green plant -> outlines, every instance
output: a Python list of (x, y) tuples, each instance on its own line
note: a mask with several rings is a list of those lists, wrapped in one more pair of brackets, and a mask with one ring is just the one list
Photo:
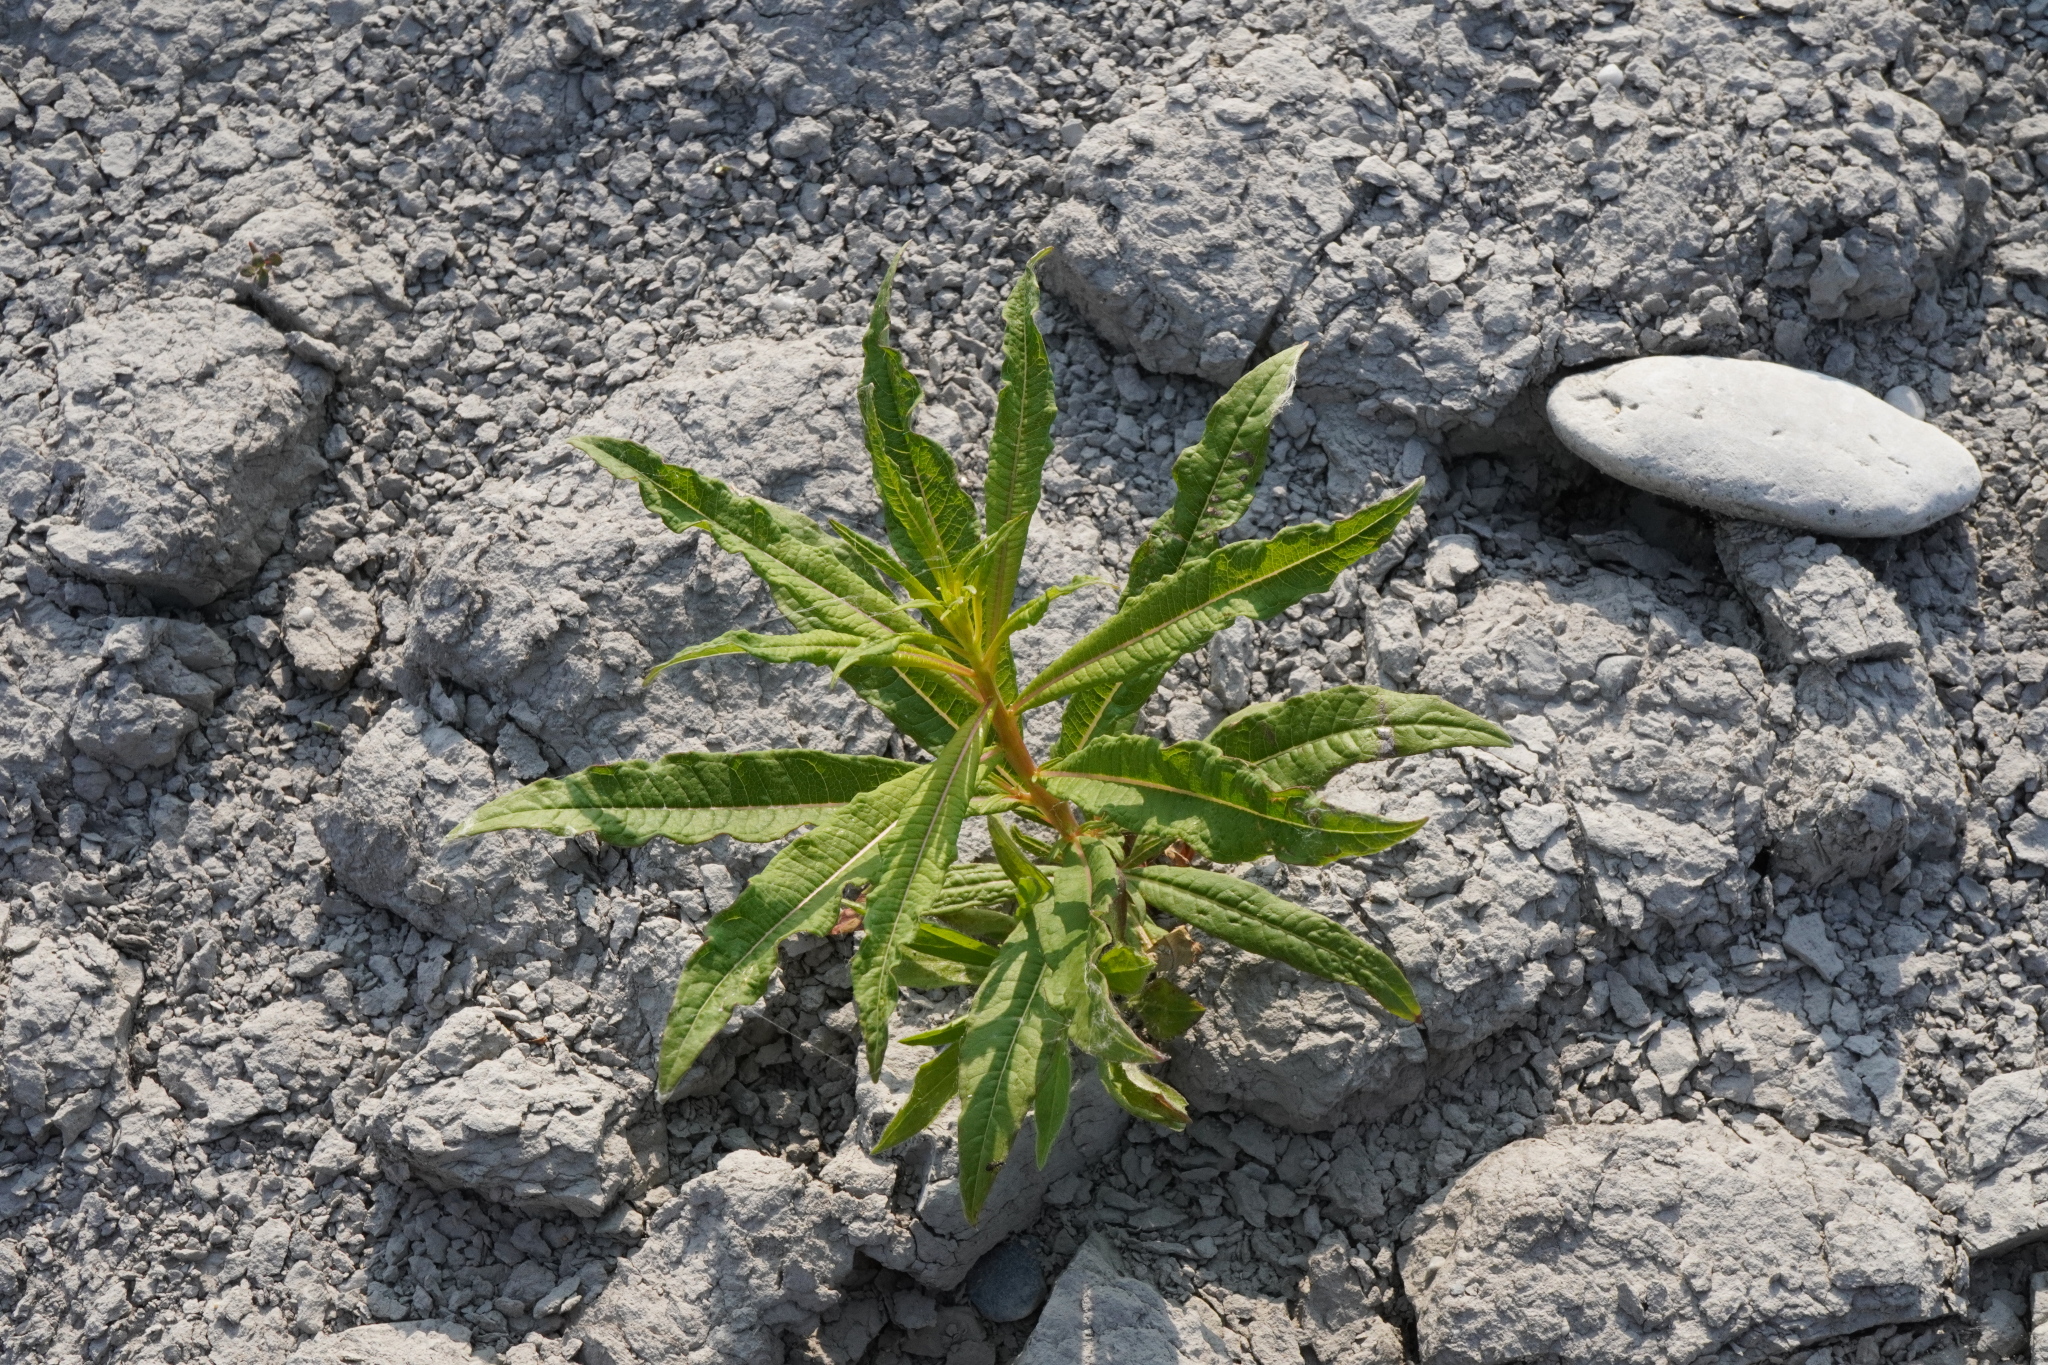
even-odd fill
[(271, 270), (282, 265), (282, 255), (276, 251), (264, 252), (253, 242), (249, 242), (249, 261), (237, 271), (239, 276), (253, 280), (258, 288), (267, 288), (271, 282)]
[[(1268, 618), (1317, 592), (1381, 544), (1413, 507), (1418, 485), (1333, 524), (1295, 525), (1266, 540), (1219, 541), (1248, 509), (1267, 458), (1270, 424), (1292, 392), (1301, 346), (1269, 358), (1227, 391), (1174, 468), (1177, 497), (1136, 553), (1115, 612), (1021, 685), (1008, 644), (1081, 579), (1014, 605), (1025, 538), (1052, 445), (1053, 376), (1038, 327), (1035, 259), (1006, 300), (1003, 369), (981, 511), (960, 484), (950, 455), (911, 426), (921, 387), (888, 343), (892, 267), (871, 313), (859, 397), (887, 543), (743, 494), (621, 439), (582, 436), (573, 442), (618, 478), (637, 481), (645, 504), (675, 531), (702, 530), (764, 578), (793, 634), (734, 632), (682, 652), (654, 671), (728, 653), (829, 667), (934, 758), (928, 764), (809, 751), (674, 754), (538, 781), (483, 806), (449, 837), (524, 827), (636, 846), (650, 839), (775, 841), (805, 826), (713, 921), (679, 980), (660, 1055), (659, 1088), (668, 1094), (737, 1007), (763, 994), (785, 937), (861, 930), (851, 974), (868, 1069), (879, 1076), (898, 988), (971, 987), (973, 1000), (949, 1026), (897, 1041), (936, 1049), (880, 1142), (886, 1147), (920, 1130), (957, 1096), (962, 1199), (974, 1218), (1027, 1113), (1035, 1112), (1041, 1165), (1066, 1115), (1073, 1044), (1092, 1055), (1106, 1091), (1132, 1113), (1175, 1128), (1187, 1121), (1183, 1098), (1146, 1069), (1202, 1010), (1172, 978), (1195, 953), (1187, 928), (1165, 928), (1154, 915), (1361, 990), (1403, 1019), (1420, 1013), (1407, 981), (1387, 954), (1326, 918), (1197, 861), (1318, 863), (1385, 850), (1421, 827), (1327, 806), (1313, 793), (1352, 764), (1454, 746), (1510, 743), (1495, 725), (1436, 698), (1351, 686), (1253, 706), (1223, 721), (1204, 742), (1163, 743), (1129, 731), (1169, 668), (1238, 617)], [(1024, 716), (1064, 700), (1059, 739), (1043, 761), (1026, 744)], [(958, 834), (968, 817), (985, 818), (996, 863), (957, 863)]]

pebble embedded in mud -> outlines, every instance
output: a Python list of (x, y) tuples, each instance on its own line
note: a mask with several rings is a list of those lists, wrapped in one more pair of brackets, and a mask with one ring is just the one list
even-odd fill
[(1838, 537), (1900, 536), (1923, 529), (1969, 505), (1981, 489), (1981, 474), (1971, 454), (1950, 436), (1850, 383), (1771, 362), (1704, 356), (1647, 357), (1566, 378), (1551, 390), (1546, 406), (1553, 430), (1576, 454), (1625, 483), (1711, 511)]

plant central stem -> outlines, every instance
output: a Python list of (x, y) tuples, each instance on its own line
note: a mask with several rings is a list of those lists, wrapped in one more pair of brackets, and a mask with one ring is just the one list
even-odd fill
[(1078, 838), (1079, 828), (1070, 808), (1044, 787), (1037, 779), (1037, 765), (1026, 744), (1016, 714), (1002, 698), (991, 673), (985, 668), (977, 670), (977, 684), (990, 703), (991, 719), (997, 741), (1032, 805), (1062, 837), (1070, 842)]

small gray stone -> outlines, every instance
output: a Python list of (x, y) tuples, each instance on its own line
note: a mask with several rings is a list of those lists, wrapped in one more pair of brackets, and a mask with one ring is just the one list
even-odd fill
[(2032, 1325), (2030, 1354), (2033, 1360), (2048, 1360), (2048, 1272), (2037, 1272), (2031, 1277), (2030, 1288), (2031, 1311), (2030, 1318)]
[(1908, 385), (1900, 384), (1888, 389), (1884, 396), (1885, 401), (1916, 420), (1925, 420), (1927, 411), (1924, 401), (1916, 390)]
[(1014, 1365), (1065, 1365), (1090, 1359), (1126, 1365), (1220, 1365), (1240, 1358), (1222, 1322), (1198, 1295), (1179, 1306), (1171, 1305), (1152, 1284), (1130, 1274), (1107, 1239), (1097, 1232), (1081, 1247), (1058, 1280), (1048, 1303)]
[[(334, 370), (339, 356), (343, 371), (369, 363), (393, 340), (391, 316), (411, 311), (402, 275), (385, 247), (361, 242), (329, 208), (312, 201), (257, 213), (239, 227), (236, 237), (209, 258), (206, 272), (217, 285), (230, 288), (280, 328), (310, 336), (331, 349), (316, 350), (312, 366), (324, 372)], [(268, 284), (242, 276), (250, 242), (281, 255), (282, 263), (271, 269)]]
[(1722, 521), (1716, 528), (1715, 545), (1724, 568), (1758, 612), (1767, 635), (1787, 662), (1835, 664), (1860, 660), (1902, 658), (1918, 652), (1920, 637), (1893, 594), (1856, 559), (1834, 545), (1779, 527), (1748, 521)]
[(1667, 1097), (1676, 1095), (1700, 1061), (1700, 1052), (1690, 1028), (1680, 1022), (1667, 1022), (1644, 1047), (1643, 1060), (1657, 1079)]
[(1029, 1238), (1012, 1237), (983, 1255), (970, 1271), (964, 1284), (971, 1304), (989, 1321), (1001, 1323), (1019, 1321), (1029, 1316), (1038, 1306), (1045, 1289), (1042, 1260), (1034, 1242)]
[(247, 169), (256, 160), (256, 150), (248, 139), (227, 130), (219, 130), (210, 135), (193, 153), (193, 165), (201, 171), (210, 174), (230, 174)]
[(252, 1014), (236, 1032), (205, 1048), (183, 1041), (167, 1044), (159, 1050), (157, 1068), (163, 1087), (185, 1107), (191, 1126), (208, 1140), (266, 1113), (284, 1113), (295, 1091), (322, 1097), (344, 1076), (355, 1055), (354, 1041), (346, 1031), (332, 1030), (333, 1019), (321, 1000), (302, 998), (282, 1000)]
[[(1391, 1305), (1392, 1294), (1381, 1280), (1364, 1248), (1352, 1248), (1342, 1231), (1327, 1230), (1308, 1259), (1305, 1294), (1301, 1302), (1301, 1326), (1318, 1361), (1344, 1365), (1404, 1365), (1406, 1355), (1399, 1331), (1381, 1313)], [(1280, 1353), (1283, 1363), (1289, 1359), (1284, 1347)]]
[(1713, 1060), (1709, 1089), (1719, 1099), (1781, 1115), (1789, 1127), (1806, 1132), (1823, 1120), (1864, 1127), (1897, 1109), (1903, 1071), (1899, 1059), (1882, 1051), (1861, 1059), (1845, 1048), (1827, 1048), (1816, 1028), (1829, 1021), (1828, 1016), (1810, 1024), (1803, 980), (1793, 977), (1759, 993), (1738, 996), (1720, 1017), (1699, 1024), (1697, 1038), (1700, 1055)]
[(46, 939), (10, 963), (5, 1023), (0, 1035), (0, 1119), (23, 1126), (31, 1137), (39, 1137), (48, 1124), (60, 1128), (67, 1145), (87, 1129), (126, 1055), (130, 1025), (143, 980), (142, 968), (88, 932), (72, 931), (60, 939)]
[(535, 20), (517, 25), (496, 47), (488, 75), (482, 106), (492, 144), (507, 155), (523, 155), (557, 146), (589, 111), (578, 75), (568, 70), (577, 48), (568, 34)]
[(800, 162), (813, 162), (831, 151), (831, 126), (813, 118), (798, 118), (778, 129), (771, 139), (771, 148), (777, 156)]
[(527, 945), (567, 916), (565, 875), (548, 859), (535, 835), (498, 834), (449, 846), (443, 841), (450, 828), (500, 791), (486, 755), (460, 733), (438, 722), (427, 708), (401, 704), (388, 711), (365, 733), (339, 771), (339, 790), (315, 809), (312, 824), (340, 882), (362, 900), (405, 917), (424, 931), (456, 941), (511, 948)]
[(1990, 1301), (1971, 1314), (1978, 1331), (1975, 1360), (1993, 1362), (2011, 1359), (2028, 1345), (2028, 1332), (2021, 1316), (2026, 1307), (2025, 1301), (2008, 1291), (1993, 1291)]
[(307, 1171), (317, 1183), (323, 1183), (336, 1175), (357, 1169), (361, 1162), (361, 1154), (357, 1146), (338, 1130), (330, 1129), (320, 1137), (308, 1159)]
[[(1222, 384), (1235, 379), (1292, 294), (1308, 281), (1317, 252), (1345, 228), (1356, 208), (1350, 171), (1365, 154), (1365, 124), (1377, 122), (1340, 72), (1316, 66), (1302, 40), (1289, 37), (1260, 48), (1231, 66), (1214, 68), (1207, 91), (1193, 106), (1153, 105), (1089, 129), (1063, 167), (1068, 197), (1044, 220), (1039, 240), (1057, 249), (1045, 266), (1047, 288), (1068, 297), (1097, 332), (1156, 372), (1193, 373)], [(1324, 136), (1302, 136), (1297, 129), (1323, 129)]]
[(1948, 849), (1965, 823), (1965, 803), (1954, 735), (1929, 675), (1916, 654), (1913, 658), (1868, 660), (1837, 666), (1810, 665), (1801, 669), (1794, 687), (1796, 733), (1772, 757), (1765, 787), (1765, 816), (1776, 869), (1816, 887), (1842, 877), (1865, 877), (1893, 866), (1900, 856), (1939, 855)]
[(819, 1314), (841, 1301), (838, 1285), (853, 1268), (854, 1241), (845, 1223), (853, 1204), (782, 1160), (745, 1149), (725, 1155), (717, 1169), (686, 1183), (653, 1219), (647, 1242), (619, 1263), (615, 1276), (587, 1303), (575, 1325), (590, 1365), (636, 1365), (701, 1360), (763, 1365), (783, 1359), (782, 1336), (806, 1337), (818, 1327)]
[(285, 643), (298, 674), (317, 689), (333, 692), (346, 687), (377, 637), (378, 619), (374, 602), (331, 568), (317, 567), (303, 570), (292, 577), (285, 610)]
[(100, 762), (131, 769), (155, 768), (172, 762), (186, 737), (211, 715), (214, 702), (232, 681), (233, 652), (226, 642), (204, 625), (151, 618), (113, 618), (98, 648), (103, 665), (80, 696), (66, 733), (81, 752)]
[[(1198, 1107), (1253, 1113), (1271, 1124), (1306, 1132), (1325, 1131), (1375, 1108), (1381, 1112), (1411, 1100), (1424, 1083), (1425, 1044), (1419, 1030), (1376, 1009), (1359, 991), (1309, 976), (1285, 964), (1218, 944), (1205, 946), (1194, 994), (1210, 1007), (1193, 1030), (1174, 1044), (1169, 1080)], [(1433, 992), (1425, 970), (1436, 963), (1401, 953), (1407, 942), (1396, 934), (1402, 966), (1426, 994)], [(1485, 1011), (1476, 998), (1463, 1024)]]
[(369, 1135), (384, 1151), (436, 1187), (467, 1189), (520, 1210), (597, 1218), (633, 1185), (658, 1177), (666, 1158), (658, 1124), (641, 1123), (647, 1086), (639, 1077), (631, 1090), (581, 1070), (562, 1070), (530, 1060), (486, 1008), (472, 1007), (456, 1012), (436, 1031), (418, 1057), (394, 1075), (383, 1096), (364, 1107)]
[(1783, 942), (1785, 950), (1810, 966), (1826, 980), (1832, 982), (1841, 974), (1846, 965), (1828, 935), (1821, 914), (1813, 913), (1793, 916), (1788, 920)]
[(68, 732), (83, 753), (102, 762), (134, 769), (155, 768), (169, 763), (176, 755), (185, 737), (198, 726), (198, 717), (171, 699), (146, 693), (132, 676), (112, 675), (106, 688), (90, 692), (81, 699)]
[(1552, 427), (1575, 453), (1624, 483), (1718, 512), (1829, 535), (1869, 537), (1903, 535), (1931, 525), (1975, 501), (1982, 478), (1969, 452), (1950, 437), (1851, 384), (1769, 362), (1703, 356), (1647, 357), (1567, 378), (1552, 389), (1547, 406)]
[(136, 1086), (130, 1101), (134, 1106), (121, 1115), (113, 1150), (115, 1155), (130, 1162), (143, 1184), (149, 1186), (171, 1185), (177, 1178), (176, 1156), (183, 1145), (180, 1127), (176, 1122), (181, 1107), (154, 1078), (144, 1077)]
[(2048, 823), (2029, 811), (2022, 811), (2007, 832), (2008, 845), (2015, 859), (2040, 866), (2048, 866)]

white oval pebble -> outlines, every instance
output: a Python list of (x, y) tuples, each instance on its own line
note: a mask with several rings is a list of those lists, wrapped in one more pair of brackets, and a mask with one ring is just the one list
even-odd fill
[(1924, 528), (1973, 502), (1982, 477), (1968, 450), (1942, 432), (1852, 384), (1775, 363), (1703, 356), (1647, 357), (1569, 377), (1553, 387), (1546, 407), (1553, 429), (1573, 452), (1625, 483), (1709, 510), (1833, 536), (1870, 537), (1901, 535)]
[(1887, 391), (1884, 397), (1886, 402), (1917, 420), (1925, 420), (1926, 410), (1924, 402), (1913, 388), (1907, 385), (1897, 385)]

